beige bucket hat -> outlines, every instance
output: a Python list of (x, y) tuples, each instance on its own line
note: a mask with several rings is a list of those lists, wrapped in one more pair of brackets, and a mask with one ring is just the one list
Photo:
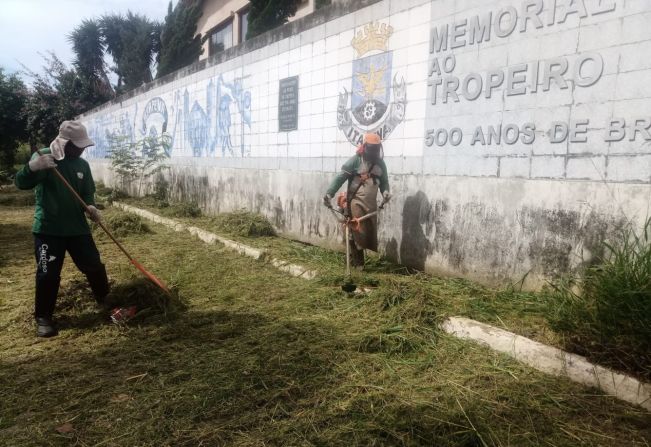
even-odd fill
[(59, 137), (73, 142), (73, 144), (79, 148), (85, 148), (89, 146), (93, 146), (95, 144), (88, 136), (85, 126), (80, 121), (63, 121), (59, 129)]
[(50, 145), (51, 151), (55, 159), (60, 160), (65, 157), (64, 149), (67, 142), (70, 141), (79, 148), (84, 148), (95, 145), (95, 144), (88, 136), (85, 126), (80, 121), (63, 121), (59, 129), (59, 135), (54, 139)]

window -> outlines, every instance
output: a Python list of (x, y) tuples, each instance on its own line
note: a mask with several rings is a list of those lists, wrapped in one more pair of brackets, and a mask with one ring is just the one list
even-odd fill
[(233, 22), (231, 18), (228, 21), (223, 23), (218, 26), (210, 33), (209, 44), (209, 54), (212, 55), (225, 50), (233, 46)]
[(239, 37), (239, 44), (245, 41), (249, 26), (248, 25), (248, 19), (250, 10), (249, 6), (239, 12), (239, 21), (240, 25), (239, 28), (240, 32)]

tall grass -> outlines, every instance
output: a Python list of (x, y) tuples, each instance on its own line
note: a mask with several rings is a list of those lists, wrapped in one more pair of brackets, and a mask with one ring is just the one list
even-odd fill
[(550, 300), (548, 320), (554, 329), (564, 334), (572, 349), (614, 367), (633, 371), (647, 379), (651, 378), (651, 217), (646, 222), (640, 234), (631, 225), (623, 229), (616, 240), (604, 243), (605, 255), (594, 265), (587, 268), (581, 276), (566, 277), (554, 284), (548, 296)]

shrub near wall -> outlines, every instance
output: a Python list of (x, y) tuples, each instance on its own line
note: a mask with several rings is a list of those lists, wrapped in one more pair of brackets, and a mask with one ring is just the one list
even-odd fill
[(616, 241), (605, 246), (607, 254), (595, 265), (586, 269), (582, 277), (569, 277), (554, 285), (554, 290), (550, 295), (550, 311), (549, 320), (553, 328), (565, 335), (566, 341), (572, 349), (616, 368), (633, 371), (647, 380), (651, 379), (651, 219), (649, 219), (640, 235), (630, 228), (623, 230)]

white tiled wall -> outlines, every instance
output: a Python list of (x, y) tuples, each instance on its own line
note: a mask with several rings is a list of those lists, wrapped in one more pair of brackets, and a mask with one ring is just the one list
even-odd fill
[[(123, 135), (135, 141), (154, 131), (162, 133), (162, 114), (143, 115), (152, 97), (164, 100), (167, 116), (166, 132), (173, 138), (172, 158), (199, 156), (216, 165), (235, 158), (320, 158), (328, 161), (308, 164), (318, 170), (333, 171), (339, 167), (330, 161), (351, 156), (355, 149), (337, 125), (338, 94), (352, 88), (353, 62), (357, 57), (350, 40), (369, 22), (384, 23), (394, 28), (387, 47), (393, 53), (392, 76), (406, 83), (406, 116), (385, 141), (385, 153), (391, 172), (444, 175), (591, 180), (621, 182), (651, 182), (648, 159), (651, 155), (651, 141), (603, 142), (604, 124), (614, 117), (651, 119), (651, 22), (651, 0), (608, 0), (617, 5), (614, 12), (580, 18), (574, 13), (563, 23), (492, 39), (479, 45), (468, 45), (453, 51), (458, 61), (454, 72), (460, 77), (470, 72), (481, 72), (565, 55), (571, 60), (584, 51), (598, 52), (604, 59), (604, 74), (596, 85), (589, 88), (572, 87), (562, 90), (553, 85), (549, 92), (508, 97), (498, 88), (490, 99), (431, 105), (428, 84), (430, 29), (510, 5), (520, 9), (521, 0), (385, 0), (262, 48), (148, 91), (144, 94), (82, 117), (97, 145), (88, 157), (105, 157), (110, 136)], [(469, 145), (473, 129), (480, 126), (534, 122), (538, 133), (534, 144)], [(299, 76), (298, 130), (278, 133), (278, 81), (289, 76)], [(551, 144), (545, 132), (554, 121), (568, 121), (590, 117), (589, 144)], [(460, 146), (424, 147), (425, 129), (461, 127), (465, 140)], [(605, 1), (585, 0), (588, 10)], [(544, 0), (546, 12), (553, 1)], [(557, 2), (561, 12), (564, 2)]]

